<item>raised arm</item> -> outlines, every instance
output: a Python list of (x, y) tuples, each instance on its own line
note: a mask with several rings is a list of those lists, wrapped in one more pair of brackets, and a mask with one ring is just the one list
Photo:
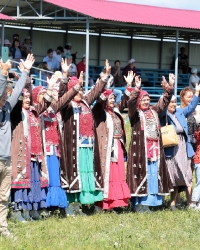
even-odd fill
[(170, 72), (169, 77), (169, 85), (163, 75), (162, 80), (161, 86), (163, 87), (164, 91), (163, 96), (159, 98), (158, 102), (154, 105), (152, 107), (158, 114), (159, 115), (166, 109), (170, 102), (173, 94), (174, 86), (175, 77), (173, 73), (172, 75)]
[(96, 100), (101, 93), (104, 88), (105, 88), (108, 81), (111, 70), (111, 68), (107, 59), (106, 60), (105, 64), (106, 70), (106, 72), (102, 77), (95, 85), (93, 89), (92, 89), (85, 95), (84, 96), (85, 101), (87, 102), (89, 106)]
[(140, 93), (141, 85), (141, 78), (138, 77), (140, 76), (136, 76), (135, 79), (135, 87), (132, 91), (129, 97), (129, 99), (127, 103), (128, 108), (128, 112), (130, 120), (130, 122), (135, 115), (137, 111), (137, 100)]
[(132, 86), (135, 75), (134, 73), (133, 75), (133, 71), (128, 71), (128, 73), (127, 78), (125, 75), (124, 78), (127, 85), (127, 87), (122, 98), (121, 102), (117, 104), (117, 106), (120, 112), (121, 112), (126, 108), (128, 107), (127, 104), (128, 101), (131, 93), (133, 89)]
[(49, 79), (50, 78), (47, 78), (47, 82), (48, 86), (47, 91), (44, 95), (44, 96), (41, 102), (36, 105), (34, 105), (36, 112), (39, 114), (43, 113), (51, 104), (52, 100), (53, 100), (52, 95), (52, 91), (54, 86), (58, 79), (59, 78), (55, 75), (51, 75), (53, 76)]
[(1, 59), (0, 62), (0, 66), (1, 70), (0, 79), (0, 100), (4, 94), (7, 84), (7, 79), (8, 73), (11, 67), (11, 65), (9, 59), (6, 63), (2, 63)]
[[(67, 105), (74, 97), (79, 91), (83, 84), (83, 71), (81, 71), (79, 78), (79, 83), (71, 89), (64, 94), (63, 96), (58, 99), (58, 101), (53, 101), (51, 104), (51, 106), (55, 113), (59, 112), (61, 110), (67, 106)], [(67, 72), (63, 70), (64, 74), (68, 73)], [(62, 63), (61, 61), (61, 65), (62, 67)], [(67, 67), (69, 68), (68, 65)]]
[(199, 100), (200, 86), (199, 84), (196, 84), (195, 93), (195, 95), (194, 95), (192, 100), (188, 106), (183, 109), (183, 113), (186, 118), (192, 114), (195, 110), (197, 105), (198, 105)]
[(23, 61), (21, 58), (21, 61), (18, 67), (21, 72), (22, 72), (21, 76), (17, 82), (15, 86), (14, 90), (11, 96), (8, 101), (10, 104), (12, 110), (14, 106), (15, 106), (22, 91), (25, 86), (27, 79), (29, 73), (31, 68), (34, 63), (35, 60), (32, 54), (28, 54), (26, 61)]

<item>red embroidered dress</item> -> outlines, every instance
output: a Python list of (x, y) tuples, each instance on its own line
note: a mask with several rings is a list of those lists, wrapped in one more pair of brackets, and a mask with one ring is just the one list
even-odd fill
[(53, 155), (53, 146), (55, 147), (57, 156), (60, 156), (59, 143), (59, 134), (58, 132), (59, 126), (56, 115), (54, 113), (52, 109), (48, 109), (48, 111), (45, 111), (42, 116), (43, 121), (44, 131), (45, 142), (46, 154), (49, 155)]
[(78, 107), (79, 107), (80, 111), (79, 116), (79, 133), (80, 137), (85, 136), (90, 137), (94, 137), (93, 124), (93, 119), (92, 114), (89, 109), (85, 104), (81, 102)]
[(37, 114), (35, 115), (33, 111), (32, 113), (32, 109), (31, 107), (29, 112), (28, 110), (28, 116), (30, 127), (30, 132), (31, 140), (30, 144), (31, 160), (41, 162), (42, 160), (42, 141), (41, 136), (39, 116)]

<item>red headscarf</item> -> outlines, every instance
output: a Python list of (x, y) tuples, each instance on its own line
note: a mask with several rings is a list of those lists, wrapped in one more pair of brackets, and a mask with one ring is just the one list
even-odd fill
[(43, 89), (47, 90), (43, 87), (41, 86), (37, 86), (39, 87), (35, 87), (32, 91), (33, 101), (34, 104), (38, 104), (38, 99), (39, 95)]
[(69, 81), (68, 84), (68, 90), (70, 90), (72, 88), (77, 84), (78, 84), (79, 81), (77, 77), (73, 76), (72, 76)]
[(140, 104), (141, 100), (145, 97), (143, 96), (147, 96), (150, 97), (148, 92), (144, 90), (141, 90), (137, 100), (136, 107), (140, 109), (141, 109)]

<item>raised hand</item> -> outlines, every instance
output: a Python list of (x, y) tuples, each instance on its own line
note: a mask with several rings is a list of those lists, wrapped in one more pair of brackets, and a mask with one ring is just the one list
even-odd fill
[(20, 70), (21, 74), (24, 69), (25, 69), (23, 63), (21, 61), (18, 66), (18, 69)]
[(175, 77), (175, 75), (171, 73), (169, 75), (169, 85), (170, 87), (174, 87)]
[(22, 58), (21, 61), (22, 62), (24, 69), (25, 69), (29, 71), (34, 63), (35, 61), (33, 54), (28, 54), (26, 59), (25, 62)]
[(53, 76), (50, 78), (47, 77), (47, 79), (48, 89), (52, 91), (54, 86), (58, 79), (59, 78), (55, 75), (51, 75)]
[(127, 87), (131, 87), (132, 85), (133, 80), (135, 76), (135, 74), (133, 74), (133, 71), (128, 71), (128, 73), (127, 78), (125, 75), (124, 78), (127, 84)]
[(66, 73), (67, 74), (72, 64), (68, 65), (67, 64), (67, 59), (63, 59), (63, 57), (61, 61), (61, 66), (63, 73)]
[(80, 72), (79, 81), (79, 85), (82, 86), (83, 86), (83, 71)]
[(105, 67), (106, 73), (105, 73), (107, 77), (110, 75), (111, 69), (111, 65), (110, 67), (109, 63), (107, 58), (105, 62)]
[(141, 79), (139, 75), (137, 76), (135, 76), (135, 88), (136, 86), (139, 90), (141, 87)]
[(162, 76), (162, 78), (161, 85), (164, 90), (169, 86), (164, 76)]

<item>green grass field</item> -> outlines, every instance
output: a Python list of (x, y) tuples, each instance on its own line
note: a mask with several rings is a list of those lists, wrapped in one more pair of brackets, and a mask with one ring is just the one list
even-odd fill
[(131, 212), (125, 212), (120, 214), (108, 213), (98, 214), (85, 217), (78, 216), (74, 218), (63, 218), (61, 219), (54, 217), (45, 220), (33, 222), (29, 222), (25, 224), (17, 223), (9, 221), (10, 230), (18, 237), (16, 241), (4, 238), (0, 239), (0, 249), (5, 250), (31, 250), (35, 249), (40, 250), (78, 250), (89, 249), (93, 250), (108, 249), (145, 249), (149, 250), (162, 249), (171, 249), (175, 250), (188, 249), (186, 250), (200, 249), (200, 213), (186, 210), (182, 210), (173, 212), (167, 210), (165, 211), (157, 211), (150, 214), (138, 214)]
[[(0, 238), (0, 250), (85, 250), (83, 249), (92, 250), (116, 249), (131, 250), (137, 249), (154, 250), (166, 249), (179, 250), (200, 250), (200, 212), (197, 212), (184, 209), (173, 212), (167, 209), (163, 209), (154, 211), (150, 214), (137, 214), (128, 209), (122, 211), (118, 214), (108, 212), (100, 214), (95, 214), (85, 217), (77, 216), (74, 218), (60, 218), (56, 216), (41, 221), (29, 222), (25, 224), (19, 223), (9, 220), (9, 227), (11, 232), (17, 237), (16, 241), (4, 238)], [(126, 123), (128, 142), (130, 139), (129, 123)], [(184, 196), (182, 196), (182, 203), (184, 203)], [(165, 204), (170, 200), (167, 197)]]

